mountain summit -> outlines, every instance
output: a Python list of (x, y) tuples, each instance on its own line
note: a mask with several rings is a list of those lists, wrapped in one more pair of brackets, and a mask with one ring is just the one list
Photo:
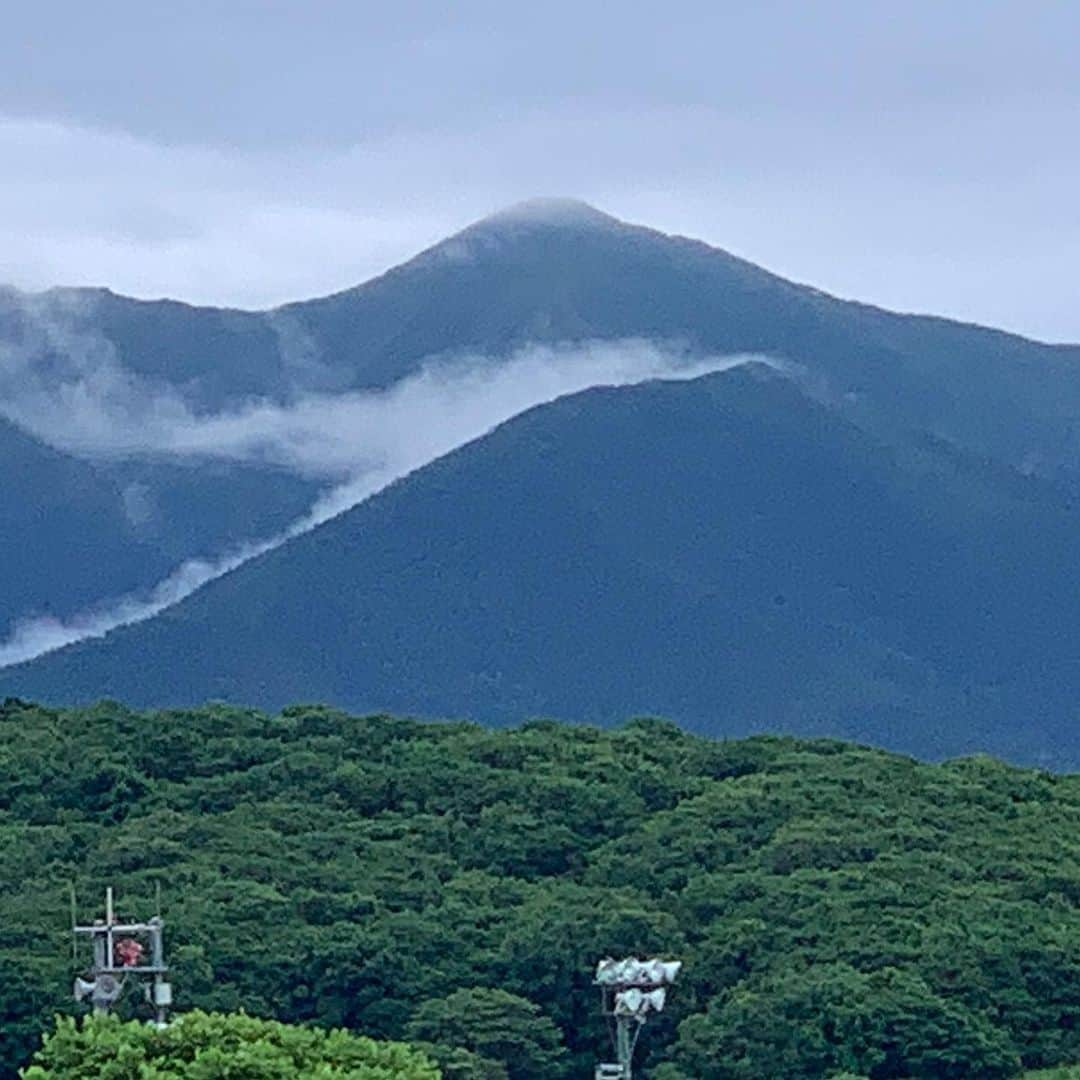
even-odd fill
[[(697, 355), (764, 354), (803, 370), (818, 392), (844, 407), (852, 418), (877, 429), (927, 430), (946, 440), (1042, 474), (1080, 468), (1080, 367), (1080, 347), (1045, 345), (1016, 336), (930, 317), (901, 315), (833, 297), (791, 282), (705, 243), (627, 224), (577, 200), (539, 198), (497, 212), (371, 281), (329, 296), (255, 313), (199, 308), (167, 301), (140, 302), (102, 292), (70, 304), (63, 290), (33, 299), (0, 292), (0, 343), (25, 348), (36, 321), (107, 347), (133, 376), (168, 382), (198, 411), (237, 407), (257, 397), (286, 402), (306, 393), (387, 388), (439, 357), (472, 356), (497, 361), (528, 345), (636, 338), (665, 342)], [(41, 335), (46, 350), (58, 335)]]
[(468, 228), (477, 229), (507, 224), (527, 223), (539, 226), (573, 228), (617, 227), (624, 224), (614, 217), (599, 210), (588, 203), (578, 199), (563, 197), (534, 197), (506, 207), (477, 222)]

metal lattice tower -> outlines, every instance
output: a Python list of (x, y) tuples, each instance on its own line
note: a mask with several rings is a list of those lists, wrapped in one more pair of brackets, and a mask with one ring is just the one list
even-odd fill
[[(159, 913), (144, 922), (118, 918), (115, 913), (112, 886), (105, 891), (105, 917), (80, 926), (76, 921), (74, 891), (72, 897), (73, 958), (80, 973), (74, 982), (74, 996), (77, 1003), (89, 998), (95, 1014), (107, 1014), (120, 998), (130, 982), (142, 987), (145, 999), (153, 1007), (157, 1026), (166, 1026), (168, 1010), (172, 1003), (172, 988), (166, 977), (168, 969), (164, 959), (163, 932), (164, 922)], [(89, 965), (80, 965), (80, 940), (90, 940), (91, 960)]]

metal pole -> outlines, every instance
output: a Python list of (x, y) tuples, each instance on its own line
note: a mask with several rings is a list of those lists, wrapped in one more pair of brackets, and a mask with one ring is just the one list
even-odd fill
[(113, 933), (112, 929), (114, 921), (113, 888), (109, 885), (106, 889), (106, 964), (111, 968), (114, 963), (114, 950)]
[(95, 927), (102, 926), (102, 933), (95, 932), (92, 938), (93, 960), (93, 966), (92, 971), (95, 977), (108, 966), (108, 960), (106, 954), (106, 944), (104, 928), (104, 924), (99, 920), (95, 920)]
[(155, 968), (152, 991), (156, 1022), (159, 1027), (164, 1027), (166, 1023), (166, 1008), (164, 1002), (162, 987), (164, 983), (163, 969), (164, 965), (164, 956), (162, 934), (162, 927), (159, 916), (155, 916), (151, 921), (152, 928), (151, 933), (152, 963)]
[(632, 1066), (633, 1044), (630, 1030), (631, 1018), (621, 1016), (616, 1018), (616, 1051), (618, 1063), (622, 1069), (623, 1080), (632, 1080)]
[(72, 963), (73, 968), (78, 968), (78, 942), (75, 930), (77, 923), (77, 911), (76, 888), (73, 880), (69, 886), (70, 897)]

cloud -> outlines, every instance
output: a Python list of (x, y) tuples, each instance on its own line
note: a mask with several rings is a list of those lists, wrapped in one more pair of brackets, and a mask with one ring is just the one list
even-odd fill
[(1, 298), (15, 328), (8, 329), (0, 343), (0, 415), (54, 446), (77, 453), (109, 452), (111, 429), (161, 431), (165, 425), (184, 425), (192, 413), (174, 388), (146, 382), (121, 364), (112, 343), (101, 333), (84, 328), (85, 317), (92, 314), (94, 299), (79, 293), (58, 293), (36, 295), (4, 294)]
[(116, 628), (150, 618), (189, 595), (202, 585), (276, 545), (280, 538), (258, 544), (249, 545), (229, 555), (216, 560), (188, 560), (146, 594), (124, 597), (98, 609), (81, 613), (63, 621), (50, 616), (17, 620), (9, 637), (0, 644), (0, 668), (23, 662), (83, 639), (99, 637)]
[[(594, 385), (634, 382), (683, 369), (699, 370), (702, 362), (669, 343), (623, 340), (567, 345), (534, 345), (497, 359), (465, 354), (432, 359), (416, 374), (380, 391), (305, 394), (288, 406), (259, 398), (233, 410), (207, 414), (192, 410), (177, 387), (141, 378), (121, 365), (110, 342), (95, 332), (79, 328), (78, 307), (93, 301), (69, 295), (59, 311), (35, 297), (25, 300), (30, 329), (20, 345), (0, 343), (0, 415), (60, 450), (87, 457), (212, 458), (285, 467), (303, 475), (339, 482), (362, 473), (388, 470), (397, 475), (441, 454), (533, 404)], [(307, 374), (322, 369), (318, 357), (303, 342), (287, 341)]]
[[(775, 80), (753, 77), (740, 84), (750, 102), (718, 90), (712, 98), (533, 100), (504, 109), (488, 107), (390, 127), (371, 121), (345, 139), (198, 142), (67, 122), (0, 117), (0, 279), (32, 290), (57, 284), (104, 285), (141, 298), (166, 296), (203, 303), (262, 307), (349, 288), (493, 210), (537, 194), (572, 194), (628, 220), (702, 238), (797, 280), (887, 307), (951, 315), (1058, 340), (1080, 339), (1080, 319), (1072, 296), (1077, 228), (1060, 210), (1071, 203), (1080, 157), (1067, 138), (1076, 98), (1027, 90), (999, 100), (974, 93), (906, 101), (898, 84), (882, 107), (840, 85), (843, 106), (796, 91), (786, 98), (769, 96)], [(353, 120), (357, 95), (341, 95)], [(269, 133), (276, 122), (250, 126)], [(896, 70), (909, 82), (912, 66)]]
[[(94, 343), (77, 358), (68, 357), (68, 382), (53, 386), (21, 358), (21, 379), (0, 380), (0, 411), (64, 449), (97, 454), (227, 458), (238, 461), (270, 462), (328, 480), (328, 487), (309, 512), (282, 533), (209, 560), (189, 560), (147, 594), (125, 597), (63, 621), (51, 617), (20, 620), (0, 649), (0, 667), (18, 663), (79, 640), (98, 637), (119, 626), (145, 620), (187, 596), (207, 582), (362, 501), (390, 483), (533, 406), (594, 386), (631, 384), (654, 378), (689, 378), (738, 365), (751, 357), (694, 357), (671, 344), (626, 340), (561, 346), (533, 345), (497, 361), (483, 356), (462, 356), (430, 362), (417, 374), (379, 392), (309, 395), (288, 406), (256, 401), (239, 410), (206, 416), (192, 414), (175, 391), (142, 384), (123, 370), (108, 351)], [(134, 492), (130, 512), (148, 512)]]

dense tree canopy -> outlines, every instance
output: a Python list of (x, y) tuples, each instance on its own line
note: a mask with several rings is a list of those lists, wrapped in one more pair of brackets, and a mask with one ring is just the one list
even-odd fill
[(26, 1080), (217, 1080), (228, 1076), (229, 1080), (439, 1080), (439, 1070), (419, 1052), (397, 1043), (382, 1043), (340, 1030), (325, 1032), (242, 1015), (207, 1014), (196, 1010), (181, 1016), (163, 1030), (137, 1022), (122, 1022), (113, 1017), (89, 1018), (81, 1025), (70, 1019), (60, 1021), (23, 1075)]
[(408, 1037), (413, 1041), (448, 1049), (464, 1048), (485, 1061), (504, 1069), (508, 1080), (556, 1080), (563, 1075), (562, 1059), (565, 1055), (559, 1030), (537, 1005), (523, 998), (500, 989), (471, 988), (457, 990), (445, 997), (424, 1002), (419, 1005), (406, 1029)]
[(983, 757), (932, 765), (839, 742), (762, 738), (725, 742), (694, 738), (661, 721), (639, 720), (612, 731), (535, 722), (503, 732), (295, 706), (274, 717), (226, 706), (139, 715), (114, 703), (68, 712), (8, 700), (0, 709), (0, 1011), (3, 1076), (28, 1061), (56, 1010), (68, 1011), (67, 888), (73, 880), (85, 915), (109, 882), (126, 908), (148, 910), (160, 882), (178, 1008), (233, 1011), (423, 1044), (451, 1080), (586, 1076), (607, 1040), (591, 980), (592, 965), (605, 954), (664, 953), (687, 962), (668, 1008), (641, 1039), (641, 1060), (654, 1080), (722, 1080), (774, 1076), (1003, 1078), (1080, 1062), (1080, 777), (1013, 768)]

